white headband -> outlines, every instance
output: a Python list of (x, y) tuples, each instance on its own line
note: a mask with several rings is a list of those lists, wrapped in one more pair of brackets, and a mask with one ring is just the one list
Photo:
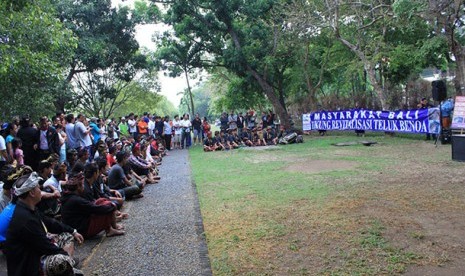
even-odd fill
[(39, 183), (40, 180), (44, 180), (35, 172), (32, 172), (30, 176), (28, 178), (21, 186), (22, 187), (15, 187), (15, 188), (14, 192), (16, 196), (19, 196), (28, 192), (35, 188)]

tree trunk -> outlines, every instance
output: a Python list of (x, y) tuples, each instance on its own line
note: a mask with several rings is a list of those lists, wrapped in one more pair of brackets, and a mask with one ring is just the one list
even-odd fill
[(185, 77), (186, 77), (187, 87), (189, 95), (191, 107), (190, 110), (192, 112), (191, 116), (194, 117), (195, 110), (194, 109), (194, 104), (193, 97), (189, 80), (188, 71), (185, 67), (184, 69)]
[[(282, 126), (283, 126), (287, 129), (291, 129), (291, 120), (286, 108), (281, 103), (279, 98), (276, 94), (273, 87), (266, 81), (264, 77), (255, 70), (246, 62), (245, 63), (247, 70), (247, 72), (251, 74), (259, 84), (263, 92), (274, 107), (275, 111), (279, 118)], [(234, 44), (237, 49), (241, 51), (241, 44), (239, 38), (237, 34), (232, 27), (233, 26), (228, 26), (228, 33), (230, 34)]]
[(383, 89), (376, 78), (376, 72), (374, 67), (369, 61), (365, 60), (364, 61), (364, 67), (371, 84), (372, 85), (375, 92), (376, 93), (381, 105), (382, 110), (389, 110), (389, 106), (385, 98), (385, 97)]
[(457, 95), (465, 96), (465, 48), (460, 45), (456, 42), (453, 44), (457, 44), (452, 47), (452, 48), (456, 61), (456, 70), (455, 74), (454, 85), (456, 92)]
[(277, 115), (278, 115), (282, 126), (283, 126), (287, 129), (291, 129), (291, 124), (290, 117), (288, 113), (286, 108), (282, 106), (280, 101), (275, 92), (272, 86), (265, 81), (264, 78), (249, 66), (247, 64), (247, 71), (256, 79), (263, 91), (266, 96), (273, 106)]

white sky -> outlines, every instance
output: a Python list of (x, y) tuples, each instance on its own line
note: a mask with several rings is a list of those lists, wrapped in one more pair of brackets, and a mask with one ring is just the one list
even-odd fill
[[(177, 108), (180, 102), (181, 96), (176, 94), (182, 91), (187, 88), (186, 81), (184, 77), (173, 78), (165, 76), (163, 72), (159, 72), (158, 76), (161, 87), (161, 94), (167, 97), (167, 99), (173, 103)], [(141, 47), (145, 47), (152, 51), (156, 51), (156, 46), (151, 39), (154, 33), (164, 31), (167, 27), (161, 24), (148, 24), (146, 25), (140, 25), (136, 27), (136, 33), (135, 37)], [(134, 0), (112, 0), (112, 5), (116, 7), (120, 5), (133, 7)], [(195, 83), (195, 80), (191, 80), (191, 85)]]

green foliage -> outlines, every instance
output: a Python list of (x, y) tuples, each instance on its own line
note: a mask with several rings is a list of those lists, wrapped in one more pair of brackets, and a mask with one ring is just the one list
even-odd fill
[(172, 116), (176, 113), (176, 109), (172, 103), (164, 96), (159, 95), (155, 91), (148, 89), (144, 85), (143, 83), (133, 81), (126, 87), (123, 90), (119, 96), (120, 99), (126, 97), (131, 96), (126, 100), (122, 104), (114, 113), (115, 117), (127, 116), (128, 114), (132, 112), (136, 114), (143, 114), (143, 112), (148, 112), (152, 114), (161, 115), (159, 116), (166, 115)]
[[(158, 11), (152, 6), (145, 6), (143, 2), (136, 4), (136, 11), (132, 12), (128, 7), (112, 8), (110, 0), (93, 1), (91, 0), (60, 0), (55, 3), (60, 16), (60, 19), (67, 28), (73, 32), (78, 39), (78, 45), (72, 60), (68, 65), (67, 77), (67, 81), (70, 82), (74, 79), (75, 75), (85, 72), (91, 73), (101, 70), (109, 70), (113, 72), (114, 77), (124, 82), (128, 82), (132, 80), (138, 71), (148, 67), (147, 58), (142, 53), (138, 51), (139, 46), (135, 38), (135, 27), (137, 23), (149, 21), (149, 17), (154, 16)], [(61, 98), (56, 104), (63, 108), (65, 104), (76, 97)]]
[(138, 24), (147, 24), (154, 23), (160, 20), (161, 18), (161, 13), (159, 9), (155, 4), (151, 2), (147, 3), (146, 1), (142, 0), (136, 0), (134, 3), (134, 10), (132, 13), (132, 19)]
[(224, 94), (219, 93), (219, 97), (217, 97), (214, 103), (214, 108), (217, 113), (227, 112), (230, 110), (247, 110), (251, 108), (259, 109), (267, 106), (268, 102), (264, 99), (259, 87), (257, 87), (257, 84), (249, 77), (242, 78), (232, 75), (230, 79), (227, 82), (227, 89)]
[(9, 117), (13, 115), (31, 114), (33, 116), (38, 116), (45, 113), (54, 113), (52, 102), (53, 96), (62, 86), (63, 77), (62, 72), (64, 68), (70, 61), (76, 47), (77, 41), (73, 34), (64, 27), (57, 18), (53, 7), (48, 0), (41, 0), (37, 1), (1, 1), (0, 6), (0, 92), (2, 99), (0, 106), (3, 116)]

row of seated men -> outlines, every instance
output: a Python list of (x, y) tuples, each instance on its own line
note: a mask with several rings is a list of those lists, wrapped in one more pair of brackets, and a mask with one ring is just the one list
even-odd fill
[(252, 129), (245, 128), (239, 133), (237, 129), (232, 129), (217, 131), (216, 130), (213, 136), (212, 132), (207, 132), (207, 136), (204, 140), (204, 151), (208, 151), (229, 150), (241, 147), (246, 147), (267, 146), (281, 144), (286, 144), (296, 142), (303, 142), (302, 136), (291, 130), (287, 130), (282, 126), (277, 130), (270, 126), (263, 129), (260, 126)]
[(6, 255), (8, 275), (78, 275), (83, 274), (78, 268), (78, 261), (73, 258), (75, 244), (103, 233), (108, 237), (125, 235), (124, 225), (120, 222), (129, 216), (122, 211), (126, 200), (143, 197), (143, 192), (145, 185), (159, 182), (158, 169), (164, 155), (164, 150), (159, 142), (150, 137), (136, 141), (132, 138), (115, 141), (111, 140), (99, 142), (94, 155), (90, 158), (89, 151), (85, 149), (68, 151), (66, 162), (59, 163), (57, 156), (51, 156), (46, 160), (41, 161), (37, 171), (33, 171), (29, 166), (5, 165), (0, 172), (3, 182), (3, 189), (0, 201), (0, 239), (2, 251)]

